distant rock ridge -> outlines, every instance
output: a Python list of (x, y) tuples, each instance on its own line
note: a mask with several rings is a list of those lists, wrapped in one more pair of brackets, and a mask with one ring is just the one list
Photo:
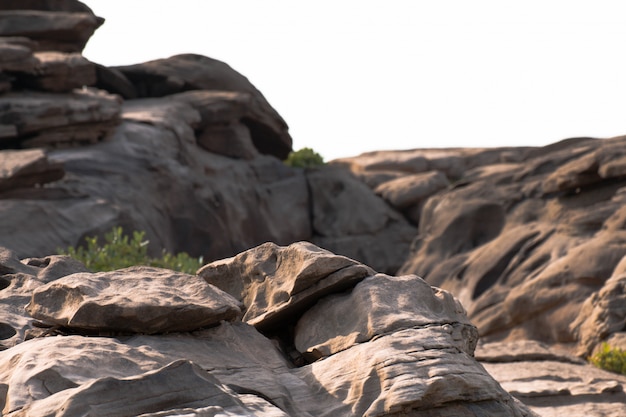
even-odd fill
[[(82, 415), (91, 402), (102, 415), (362, 416), (534, 415), (500, 386), (473, 357), (473, 353), (507, 390), (542, 415), (571, 414), (574, 404), (586, 415), (623, 416), (623, 378), (594, 369), (581, 362), (604, 342), (626, 349), (626, 313), (624, 309), (626, 136), (607, 139), (573, 138), (542, 147), (423, 149), (372, 152), (309, 169), (290, 168), (282, 162), (293, 147), (287, 123), (245, 76), (216, 60), (191, 53), (134, 65), (109, 67), (88, 61), (81, 53), (90, 36), (105, 21), (78, 0), (8, 0), (0, 3), (0, 238), (1, 343), (0, 372), (3, 416), (70, 415)], [(76, 261), (54, 255), (58, 248), (79, 245), (86, 236), (102, 236), (114, 226), (145, 231), (153, 256), (164, 250), (203, 256), (207, 264), (194, 276), (140, 267), (94, 275)], [(185, 396), (172, 395), (172, 409), (165, 405), (174, 385), (198, 386)], [(110, 390), (127, 390), (128, 396), (118, 399), (101, 394)], [(131, 398), (151, 406), (123, 409)], [(545, 382), (560, 372), (571, 376), (558, 383)], [(521, 362), (528, 371), (521, 376), (510, 372)], [(144, 297), (133, 298), (129, 285)]]

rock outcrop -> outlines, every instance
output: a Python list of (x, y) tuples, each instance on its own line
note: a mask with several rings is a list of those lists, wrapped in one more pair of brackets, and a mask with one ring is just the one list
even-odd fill
[[(89, 407), (100, 415), (418, 416), (533, 416), (488, 374), (485, 368), (508, 390), (542, 415), (572, 414), (578, 405), (585, 415), (623, 416), (623, 379), (580, 363), (604, 342), (626, 349), (624, 295), (626, 255), (626, 136), (609, 139), (575, 138), (539, 148), (439, 149), (375, 152), (335, 161), (317, 168), (295, 169), (282, 162), (293, 146), (286, 122), (247, 78), (221, 61), (192, 54), (112, 68), (88, 61), (80, 52), (103, 20), (77, 0), (7, 0), (0, 4), (0, 245), (0, 291), (0, 403), (6, 416), (83, 415)], [(86, 236), (102, 236), (114, 226), (145, 231), (151, 255), (184, 251), (208, 262), (195, 276), (147, 267), (94, 274), (69, 257), (53, 255), (60, 248), (79, 245)], [(477, 359), (472, 357), (480, 335)]]
[[(618, 266), (626, 254), (623, 214), (625, 176), (621, 166), (626, 146), (626, 136), (603, 140), (584, 138), (573, 139), (540, 148), (459, 149), (371, 153), (334, 162), (349, 168), (392, 204), (398, 205), (398, 195), (419, 195), (426, 188), (416, 178), (433, 178), (433, 169), (448, 179), (451, 185), (411, 204), (401, 206), (409, 219), (418, 224), (419, 230), (413, 242), (411, 253), (398, 273), (417, 273), (431, 284), (449, 290), (459, 298), (485, 341), (536, 340), (586, 356), (611, 335), (624, 331), (623, 310), (620, 306), (620, 275), (623, 268)], [(398, 189), (403, 183), (407, 189), (401, 194)]]
[(507, 342), (500, 342), (478, 345), (475, 356), (489, 373), (501, 383), (504, 388), (527, 405), (535, 412), (543, 417), (574, 416), (592, 416), (615, 417), (623, 416), (626, 412), (626, 376), (601, 370), (576, 357), (557, 351), (537, 342), (529, 341)]
[[(7, 311), (22, 311), (22, 317), (3, 324), (0, 333), (11, 341), (0, 354), (0, 402), (5, 416), (78, 416), (87, 414), (125, 416), (241, 415), (258, 416), (390, 416), (409, 415), (432, 416), (531, 416), (535, 415), (509, 395), (473, 357), (478, 333), (453, 295), (430, 286), (416, 276), (393, 277), (377, 273), (371, 268), (302, 241), (284, 248), (268, 243), (227, 259), (208, 264), (193, 276), (156, 268), (138, 267), (93, 274), (66, 258), (20, 260), (8, 251), (3, 252), (0, 277), (14, 296), (1, 298), (0, 306)], [(389, 304), (400, 292), (405, 295), (395, 307)]]
[[(86, 236), (101, 236), (114, 226), (145, 231), (152, 254), (183, 251), (210, 261), (227, 257), (268, 241), (284, 244), (306, 240), (360, 261), (386, 273), (394, 273), (403, 263), (416, 229), (345, 170), (306, 170), (290, 168), (281, 162), (292, 148), (287, 125), (260, 92), (242, 75), (220, 61), (197, 55), (187, 54), (141, 64), (110, 68), (90, 62), (80, 55), (81, 48), (69, 50), (51, 42), (42, 50), (37, 37), (27, 38), (27, 31), (0, 38), (0, 73), (6, 81), (0, 99), (0, 226), (13, 232), (0, 235), (0, 244), (13, 250), (22, 257), (45, 256), (62, 247), (80, 244)], [(18, 2), (6, 3), (7, 13), (52, 13), (54, 2), (23, 3), (30, 11), (19, 10)], [(59, 2), (59, 13), (96, 17), (77, 2)], [(60, 18), (57, 25), (65, 25), (69, 37), (74, 27)], [(377, 209), (368, 211), (363, 204)]]

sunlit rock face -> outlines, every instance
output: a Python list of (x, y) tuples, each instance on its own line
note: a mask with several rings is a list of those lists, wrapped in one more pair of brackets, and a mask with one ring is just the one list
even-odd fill
[(66, 257), (19, 260), (12, 252), (2, 251), (1, 265), (3, 287), (0, 307), (8, 313), (0, 331), (6, 342), (0, 357), (1, 402), (5, 416), (78, 416), (87, 413), (122, 416), (149, 415), (342, 416), (448, 415), (535, 416), (502, 388), (473, 357), (478, 334), (459, 302), (448, 292), (432, 287), (417, 276), (390, 276), (304, 241), (287, 246), (266, 243), (230, 258), (208, 263), (195, 276), (153, 267), (134, 267), (102, 273), (85, 272), (82, 265)]
[[(541, 148), (437, 149), (373, 152), (308, 169), (289, 167), (283, 161), (293, 146), (287, 123), (247, 78), (223, 62), (191, 53), (122, 67), (105, 67), (80, 55), (86, 41), (104, 21), (77, 0), (7, 0), (0, 3), (0, 294), (0, 405), (7, 416), (85, 415), (144, 416), (533, 416), (520, 399), (541, 415), (572, 415), (574, 403), (587, 415), (624, 416), (623, 378), (592, 369), (580, 362), (605, 342), (626, 348), (624, 317), (626, 138), (574, 138)], [(184, 251), (206, 262), (196, 275), (139, 266), (117, 271), (94, 272), (67, 256), (54, 255), (61, 248), (79, 245), (89, 236), (102, 236), (113, 227), (145, 231), (150, 255)]]

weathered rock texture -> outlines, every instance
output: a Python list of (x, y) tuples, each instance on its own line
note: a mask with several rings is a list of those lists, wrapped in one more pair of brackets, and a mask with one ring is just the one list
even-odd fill
[[(82, 272), (83, 267), (67, 258), (17, 260), (14, 254), (3, 250), (0, 260), (4, 290), (16, 295), (2, 298), (0, 306), (14, 316), (0, 327), (0, 335), (14, 342), (0, 353), (0, 403), (4, 416), (79, 416), (89, 414), (108, 416), (164, 415), (177, 416), (384, 416), (535, 416), (501, 387), (473, 357), (478, 333), (452, 295), (427, 284), (417, 276), (395, 277), (380, 274), (355, 261), (303, 242), (280, 248), (273, 244), (261, 245), (229, 259), (217, 261), (202, 268), (200, 277), (155, 268), (137, 267), (96, 274)], [(242, 321), (238, 300), (204, 281), (208, 279), (245, 302), (246, 322)], [(394, 308), (388, 304), (398, 292), (406, 294)], [(254, 312), (278, 312), (261, 321)], [(311, 344), (323, 355), (311, 356)], [(262, 326), (271, 318), (272, 327)], [(27, 318), (28, 311), (37, 321)], [(327, 323), (319, 333), (321, 322)]]
[(505, 389), (522, 401), (538, 414), (544, 417), (571, 416), (618, 417), (626, 414), (626, 394), (624, 390), (626, 383), (626, 376), (608, 372), (596, 368), (575, 357), (556, 352), (537, 342), (522, 341), (506, 343), (492, 343), (479, 346), (476, 351), (476, 359), (480, 361), (487, 371), (497, 379)]
[[(80, 55), (80, 48), (69, 51), (64, 45), (51, 43), (41, 52), (38, 36), (17, 30), (0, 39), (0, 113), (0, 228), (12, 231), (0, 235), (0, 245), (10, 248), (22, 257), (45, 256), (62, 247), (80, 244), (86, 236), (101, 236), (116, 225), (146, 232), (152, 254), (183, 251), (210, 261), (227, 257), (268, 241), (284, 244), (306, 240), (363, 262), (383, 272), (394, 273), (403, 263), (416, 229), (346, 170), (304, 170), (287, 167), (282, 162), (291, 149), (292, 140), (286, 123), (248, 79), (220, 61), (190, 53), (147, 63), (110, 68), (92, 63)], [(79, 37), (63, 16), (98, 19), (79, 2), (40, 2), (9, 2), (4, 5), (6, 13), (42, 17), (49, 13), (61, 13), (57, 23), (68, 37)], [(54, 32), (45, 32), (41, 25), (42, 37), (56, 39)]]
[[(603, 140), (586, 138), (572, 139), (542, 148), (459, 149), (371, 153), (335, 162), (348, 167), (392, 204), (398, 205), (399, 195), (419, 195), (424, 186), (416, 178), (434, 178), (432, 171), (445, 175), (452, 185), (402, 208), (410, 213), (409, 219), (418, 222), (419, 229), (412, 246), (411, 253), (399, 272), (419, 274), (431, 284), (449, 290), (459, 298), (486, 341), (530, 339), (565, 347), (584, 356), (613, 333), (624, 331), (620, 276), (623, 267), (617, 267), (626, 254), (623, 208), (626, 182), (625, 171), (621, 169), (626, 149), (626, 137)], [(404, 185), (407, 189), (402, 193), (397, 189)]]
[[(223, 62), (192, 54), (113, 68), (90, 62), (80, 54), (86, 42), (103, 20), (77, 0), (5, 0), (0, 6), (0, 247), (0, 314), (0, 396), (4, 416), (83, 415), (89, 403), (102, 415), (419, 416), (495, 416), (530, 415), (472, 358), (478, 335), (486, 342), (539, 341), (585, 358), (605, 341), (626, 348), (624, 281), (626, 246), (626, 137), (608, 139), (576, 138), (539, 148), (452, 149), (373, 152), (304, 171), (282, 164), (292, 145), (287, 124), (249, 80)], [(102, 236), (114, 226), (145, 231), (151, 255), (184, 251), (208, 262), (194, 277), (146, 268), (95, 274), (69, 258), (50, 255), (62, 247), (79, 245), (86, 236)], [(573, 404), (589, 402), (584, 414), (621, 415), (619, 385), (590, 382), (588, 391), (559, 385), (557, 396), (530, 397), (528, 387), (559, 376), (552, 352), (523, 365), (548, 371), (523, 376), (524, 389), (509, 384), (520, 357), (492, 368), (506, 387), (542, 412), (572, 414)], [(593, 397), (603, 390), (617, 396)]]

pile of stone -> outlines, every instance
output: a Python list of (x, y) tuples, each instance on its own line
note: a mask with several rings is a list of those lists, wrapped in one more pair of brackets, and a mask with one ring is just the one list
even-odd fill
[(0, 252), (2, 326), (0, 330), (5, 349), (0, 354), (0, 401), (3, 416), (231, 416), (487, 416), (531, 416), (535, 415), (506, 392), (473, 357), (478, 335), (459, 302), (450, 293), (434, 288), (415, 275), (393, 276), (377, 273), (368, 266), (302, 241), (286, 247), (268, 243), (229, 258), (204, 265), (196, 276), (142, 266), (101, 273), (87, 272), (83, 265), (63, 255), (20, 260), (8, 250)]

